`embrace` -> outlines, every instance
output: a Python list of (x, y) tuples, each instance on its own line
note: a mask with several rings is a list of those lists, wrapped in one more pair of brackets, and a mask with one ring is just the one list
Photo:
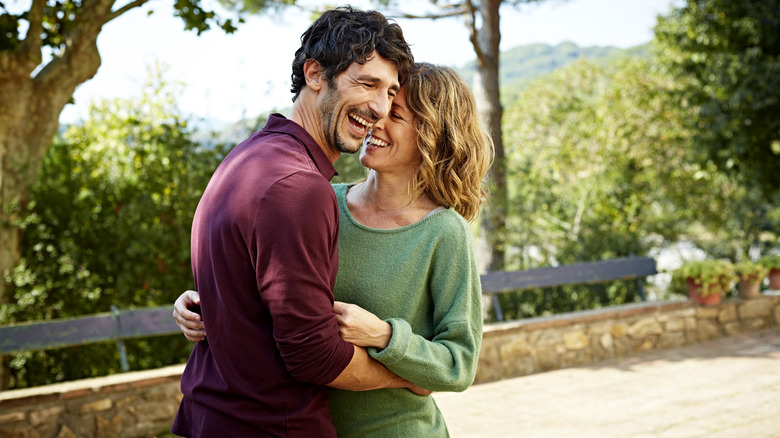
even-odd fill
[[(215, 171), (197, 208), (192, 227), (192, 264), (196, 291), (187, 291), (176, 300), (173, 315), (188, 340), (197, 341), (182, 377), (183, 399), (171, 431), (180, 436), (325, 437), (446, 437), (450, 435), (430, 392), (465, 390), (474, 380), (482, 336), (481, 288), (470, 225), (487, 195), (484, 181), (492, 156), (492, 141), (479, 122), (474, 98), (466, 84), (450, 68), (415, 62), (399, 26), (378, 12), (342, 7), (327, 11), (304, 32), (292, 66), (293, 107), (289, 118), (271, 114), (264, 128), (234, 148)], [(340, 153), (358, 153), (367, 173), (364, 180), (351, 184), (330, 184)], [(187, 309), (198, 304), (202, 316)]]

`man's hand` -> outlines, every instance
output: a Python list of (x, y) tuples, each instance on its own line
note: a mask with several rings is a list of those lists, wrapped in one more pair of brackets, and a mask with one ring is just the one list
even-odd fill
[(339, 331), (342, 339), (355, 345), (363, 347), (376, 347), (380, 349), (386, 348), (392, 335), (392, 326), (387, 322), (380, 319), (372, 313), (356, 305), (337, 301), (334, 304), (334, 309), (339, 327)]
[(410, 383), (411, 386), (407, 387), (408, 390), (415, 394), (419, 396), (427, 396), (433, 393), (433, 391), (429, 390), (426, 389)]
[(186, 291), (176, 299), (172, 316), (176, 321), (177, 325), (188, 340), (195, 342), (204, 340), (206, 336), (205, 328), (200, 315), (188, 309), (201, 306), (198, 292), (190, 290)]

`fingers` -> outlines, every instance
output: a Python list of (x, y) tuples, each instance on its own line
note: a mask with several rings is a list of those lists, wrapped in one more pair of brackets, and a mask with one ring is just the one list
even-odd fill
[(338, 315), (343, 314), (347, 309), (350, 305), (350, 304), (338, 301), (334, 301), (334, 312)]
[(197, 291), (187, 290), (175, 300), (172, 316), (175, 320), (179, 328), (188, 340), (196, 342), (206, 338), (205, 328), (200, 315), (188, 309), (188, 307), (200, 306), (200, 300)]
[(195, 342), (200, 341), (206, 338), (206, 332), (204, 328), (203, 323), (198, 321), (196, 322), (184, 319), (174, 313), (174, 318), (176, 321), (177, 325), (184, 335), (187, 340)]
[(204, 323), (200, 320), (200, 316), (196, 313), (185, 310), (181, 313), (177, 313), (175, 309), (172, 315), (176, 322), (182, 329), (186, 328), (196, 330), (204, 330)]
[(206, 332), (203, 330), (184, 329), (180, 325), (180, 329), (181, 329), (185, 337), (188, 341), (195, 342), (201, 341), (206, 339)]
[[(199, 294), (196, 291), (188, 290), (181, 295), (177, 298), (174, 304), (174, 310), (183, 315), (187, 315), (194, 312), (189, 311), (189, 308), (193, 308), (199, 306), (200, 304)], [(193, 316), (186, 316), (187, 319), (193, 319)], [(200, 318), (198, 315), (198, 321)]]
[(200, 321), (202, 316), (190, 310), (190, 308), (194, 308), (200, 306), (200, 301), (198, 293), (196, 291), (188, 290), (177, 298), (174, 304), (174, 311), (173, 315), (176, 320)]

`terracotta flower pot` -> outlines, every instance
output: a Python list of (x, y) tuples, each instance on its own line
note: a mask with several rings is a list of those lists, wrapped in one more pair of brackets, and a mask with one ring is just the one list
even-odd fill
[(716, 284), (710, 286), (708, 295), (701, 296), (702, 286), (696, 283), (692, 278), (688, 278), (687, 281), (689, 295), (690, 299), (699, 304), (706, 306), (716, 305), (721, 303), (721, 299), (723, 292), (721, 286)]
[(762, 279), (755, 278), (740, 280), (738, 284), (739, 290), (742, 297), (746, 299), (750, 299), (757, 298), (761, 296), (760, 288)]
[(769, 281), (769, 290), (780, 290), (780, 269), (774, 268), (769, 271), (768, 277)]

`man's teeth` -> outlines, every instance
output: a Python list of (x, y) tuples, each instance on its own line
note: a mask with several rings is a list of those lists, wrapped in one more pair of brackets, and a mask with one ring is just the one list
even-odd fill
[(367, 129), (371, 129), (373, 125), (373, 123), (371, 123), (361, 117), (357, 115), (350, 115), (351, 118), (361, 124)]

